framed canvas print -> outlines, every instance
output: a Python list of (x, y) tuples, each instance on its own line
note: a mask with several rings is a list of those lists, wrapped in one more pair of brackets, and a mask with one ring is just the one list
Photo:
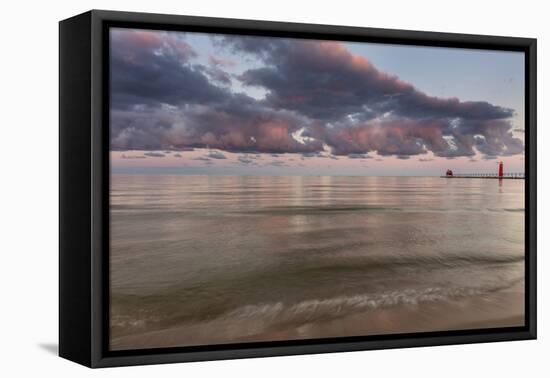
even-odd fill
[(60, 356), (93, 367), (528, 339), (536, 338), (536, 163), (536, 40), (532, 39), (101, 11), (92, 11), (60, 22)]

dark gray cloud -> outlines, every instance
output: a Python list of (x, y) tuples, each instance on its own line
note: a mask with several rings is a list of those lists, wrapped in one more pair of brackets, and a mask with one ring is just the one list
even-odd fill
[(225, 40), (236, 49), (256, 54), (264, 60), (267, 66), (248, 70), (242, 75), (241, 80), (247, 85), (260, 86), (269, 90), (267, 100), (272, 106), (296, 110), (311, 117), (326, 120), (337, 120), (349, 115), (362, 117), (363, 120), (373, 118), (381, 113), (390, 112), (395, 115), (416, 118), (434, 118), (495, 119), (510, 118), (513, 114), (513, 110), (493, 105), (486, 102), (462, 102), (455, 98), (445, 99), (429, 96), (417, 90), (412, 85), (379, 70), (366, 59), (352, 54), (340, 43), (328, 41), (282, 40), (271, 38), (245, 37), (238, 38), (229, 37)]
[(231, 83), (231, 75), (221, 69), (217, 67), (202, 67), (203, 73), (205, 74), (212, 80), (218, 84), (225, 85), (230, 85)]
[(190, 103), (199, 104), (205, 104), (222, 99), (225, 95), (224, 90), (212, 84), (205, 74), (202, 66), (190, 64), (191, 59), (197, 55), (179, 33), (167, 33), (150, 31), (114, 30), (111, 35), (111, 106), (115, 109), (134, 108), (138, 106), (152, 106), (162, 104), (177, 106)]
[(310, 152), (302, 153), (302, 157), (305, 158), (314, 158), (312, 157), (319, 158), (329, 158), (329, 154), (328, 156), (326, 153), (318, 151), (314, 152)]
[(373, 157), (366, 155), (368, 154), (358, 153), (352, 153), (346, 156), (350, 159), (370, 159)]
[(121, 157), (123, 159), (145, 159), (146, 157), (147, 156), (139, 155), (130, 155), (122, 154)]
[[(218, 47), (263, 63), (260, 67), (249, 69), (236, 78), (225, 70), (234, 63), (211, 55), (207, 65), (196, 63), (197, 54), (185, 40), (185, 33), (115, 30), (112, 35), (111, 68), (111, 148), (115, 150), (183, 150), (206, 147), (223, 151), (242, 153), (300, 153), (304, 157), (325, 157), (359, 155), (375, 152), (383, 156), (395, 156), (402, 159), (431, 152), (440, 157), (474, 156), (477, 150), (487, 157), (518, 154), (523, 152), (523, 142), (512, 135), (514, 110), (481, 101), (461, 101), (455, 98), (438, 98), (423, 93), (410, 84), (381, 71), (365, 58), (353, 54), (338, 42), (234, 36), (216, 39)], [(243, 86), (259, 87), (267, 92), (265, 99), (258, 100), (244, 94), (230, 91), (231, 80), (240, 81)], [(329, 147), (331, 154), (324, 153)]]

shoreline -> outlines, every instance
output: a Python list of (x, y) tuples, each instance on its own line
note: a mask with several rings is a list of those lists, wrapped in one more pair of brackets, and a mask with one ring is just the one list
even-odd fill
[(242, 320), (238, 323), (227, 319), (215, 319), (211, 321), (132, 335), (121, 336), (111, 340), (111, 350), (129, 350), (153, 348), (209, 345), (254, 342), (282, 341), (357, 336), (367, 336), (481, 329), (524, 326), (524, 294), (515, 290), (496, 293), (490, 296), (481, 296), (458, 300), (424, 303), (413, 305), (406, 305), (354, 313), (330, 320), (271, 326), (255, 319)]

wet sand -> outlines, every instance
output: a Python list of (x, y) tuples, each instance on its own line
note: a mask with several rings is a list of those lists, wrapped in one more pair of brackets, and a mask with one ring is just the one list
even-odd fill
[(255, 319), (249, 319), (246, 328), (227, 319), (220, 319), (209, 322), (121, 337), (113, 339), (111, 346), (113, 350), (170, 347), (200, 345), (206, 339), (211, 341), (210, 345), (219, 344), (266, 341), (276, 341), (354, 336), (361, 336), (441, 331), (485, 329), (490, 328), (515, 327), (524, 326), (523, 293), (516, 290), (524, 285), (519, 285), (514, 289), (489, 296), (476, 297), (453, 301), (437, 302), (401, 306), (347, 315), (329, 320), (306, 322), (297, 326), (266, 328), (266, 324)]

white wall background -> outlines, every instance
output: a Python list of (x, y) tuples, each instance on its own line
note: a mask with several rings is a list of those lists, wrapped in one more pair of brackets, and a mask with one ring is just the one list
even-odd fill
[[(0, 218), (2, 223), (0, 235), (0, 375), (4, 377), (35, 376), (79, 377), (90, 376), (121, 377), (171, 376), (234, 377), (334, 376), (483, 377), (549, 376), (550, 326), (546, 321), (550, 301), (546, 298), (550, 272), (545, 254), (550, 244), (547, 236), (549, 200), (542, 195), (549, 187), (549, 175), (544, 176), (542, 166), (550, 165), (548, 115), (545, 107), (549, 101), (550, 31), (545, 1), (499, 1), (383, 0), (373, 1), (345, 0), (325, 1), (269, 0), (260, 1), (232, 0), (223, 1), (207, 0), (183, 1), (179, 0), (110, 0), (58, 2), (5, 1), (2, 6), (0, 57), (1, 70), (0, 155), (1, 178), (0, 193)], [(56, 356), (57, 334), (58, 130), (57, 106), (58, 21), (93, 8), (165, 13), (408, 29), (533, 37), (538, 38), (538, 61), (539, 205), (539, 340), (531, 341), (317, 355), (95, 370), (86, 369)]]

